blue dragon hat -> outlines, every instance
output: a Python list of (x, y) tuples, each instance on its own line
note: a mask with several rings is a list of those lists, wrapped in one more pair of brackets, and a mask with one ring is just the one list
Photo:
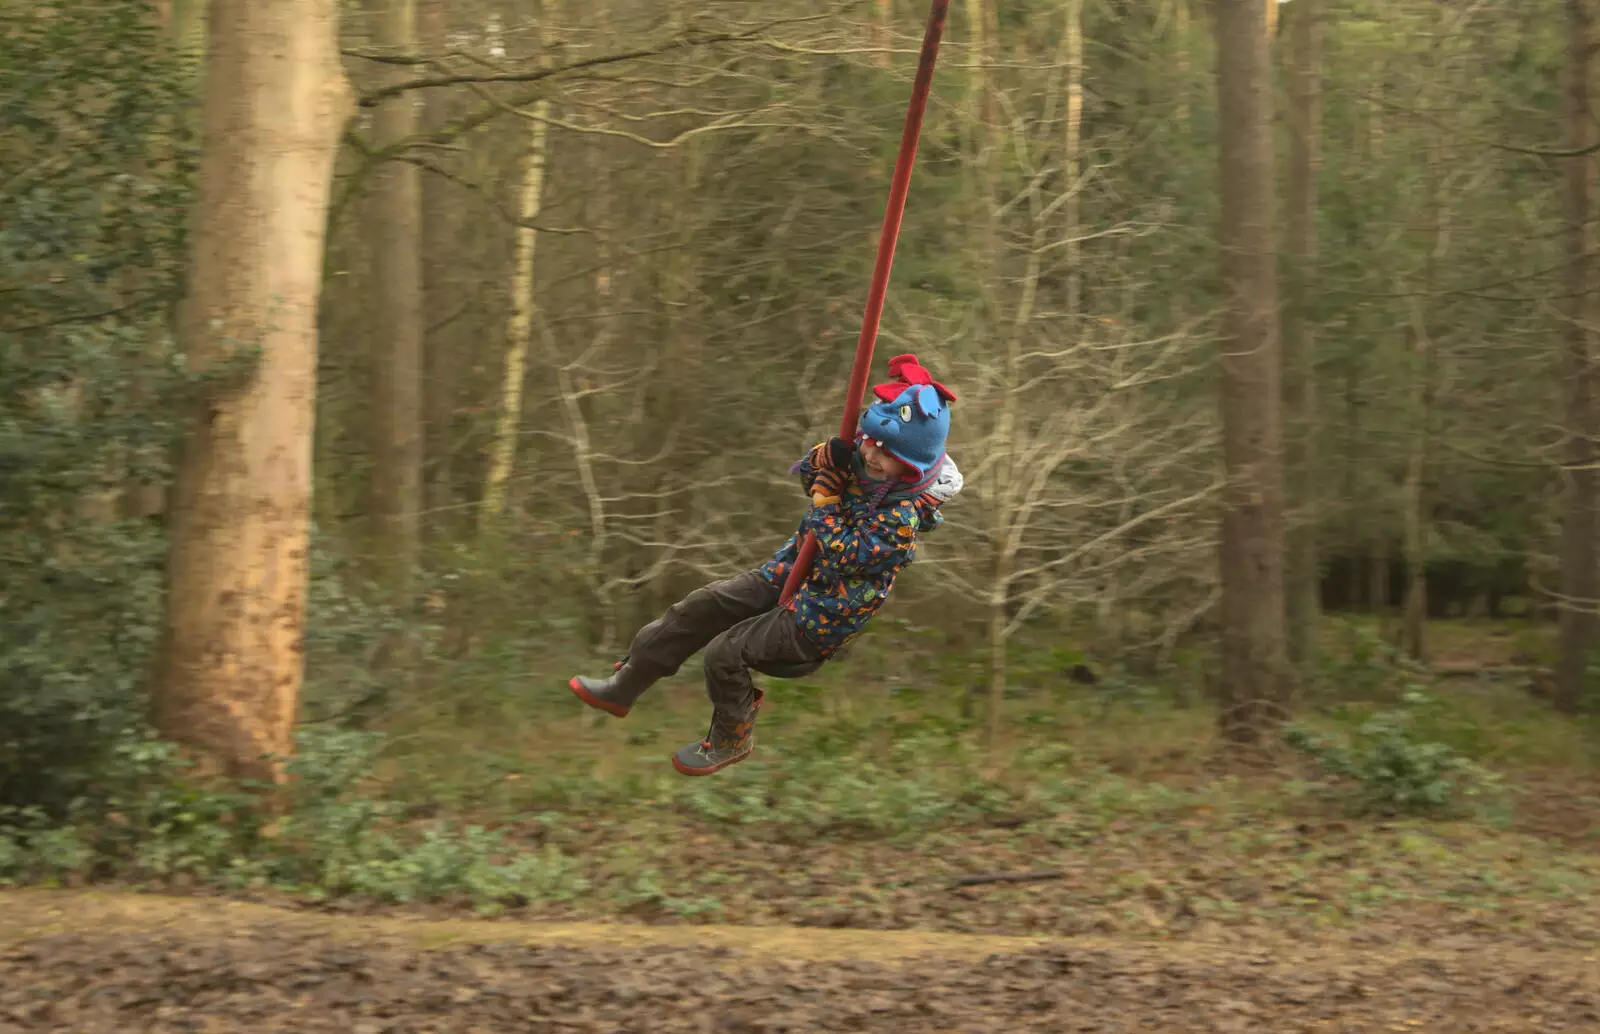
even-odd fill
[(935, 472), (945, 455), (950, 422), (950, 404), (956, 400), (954, 393), (934, 380), (913, 354), (902, 354), (889, 359), (889, 374), (897, 380), (874, 386), (872, 390), (878, 400), (863, 411), (858, 425), (860, 436), (877, 442), (888, 452), (926, 477)]

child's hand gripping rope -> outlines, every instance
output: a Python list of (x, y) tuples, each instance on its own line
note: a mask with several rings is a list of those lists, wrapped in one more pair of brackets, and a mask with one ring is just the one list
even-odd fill
[(809, 488), (813, 505), (820, 506), (838, 502), (842, 496), (846, 486), (853, 477), (855, 449), (854, 443), (836, 436), (814, 447), (808, 457), (811, 467), (814, 472)]

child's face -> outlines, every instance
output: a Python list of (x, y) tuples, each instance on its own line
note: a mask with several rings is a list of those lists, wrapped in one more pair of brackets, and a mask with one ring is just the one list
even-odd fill
[(913, 472), (912, 468), (893, 456), (870, 438), (862, 441), (860, 448), (864, 468), (869, 476), (878, 480), (895, 480), (908, 478)]

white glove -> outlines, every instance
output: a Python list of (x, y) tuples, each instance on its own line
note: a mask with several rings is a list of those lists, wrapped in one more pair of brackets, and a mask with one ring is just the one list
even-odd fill
[(932, 486), (926, 490), (928, 494), (939, 500), (941, 504), (947, 502), (961, 491), (964, 483), (963, 477), (953, 460), (947, 455), (943, 460)]

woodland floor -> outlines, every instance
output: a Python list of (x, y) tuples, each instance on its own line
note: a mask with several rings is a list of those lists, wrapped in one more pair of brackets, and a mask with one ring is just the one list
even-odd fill
[[(1010, 727), (1071, 745), (1075, 761), (1055, 769), (978, 771), (955, 754), (901, 766), (890, 756), (897, 737), (937, 722), (889, 696), (786, 686), (755, 759), (714, 780), (679, 780), (664, 758), (704, 720), (702, 691), (685, 678), (623, 725), (578, 712), (554, 679), (544, 706), (519, 719), (523, 689), (469, 728), (429, 714), (404, 738), (413, 752), (389, 763), (386, 798), (411, 802), (404, 822), (479, 822), (498, 838), (485, 861), (536, 861), (539, 881), (498, 904), (495, 918), (463, 918), (484, 901), (448, 893), (411, 905), (259, 881), (224, 889), (201, 880), (60, 882), (65, 889), (0, 890), (0, 1032), (561, 1032), (1130, 1032), (1165, 1034), (1422, 1031), (1435, 1033), (1600, 1031), (1600, 778), (1589, 733), (1515, 691), (1458, 675), (1436, 689), (1451, 706), (1425, 732), (1452, 738), (1508, 777), (1512, 805), (1502, 821), (1353, 819), (1279, 773), (1241, 779), (1210, 771), (1206, 711), (1093, 696), (1054, 701), (1046, 687), (1019, 701)], [(302, 832), (317, 858), (346, 830), (349, 815), (336, 809)], [(1479, 666), (1509, 663), (1511, 637), (1465, 632)], [(459, 859), (435, 846), (393, 860), (397, 879)], [(1024, 780), (991, 802), (992, 778)]]
[(326, 915), (237, 902), (68, 891), (18, 891), (0, 895), (0, 1031), (335, 1031), (356, 1034), (436, 1031), (689, 1032), (874, 1031), (1292, 1032), (1335, 1031), (1600, 1031), (1600, 961), (1594, 944), (1523, 935), (1508, 943), (1491, 930), (1443, 935), (1379, 927), (1304, 937), (1221, 931), (1154, 943), (1095, 936), (1040, 939), (917, 932), (702, 926), (634, 926)]

